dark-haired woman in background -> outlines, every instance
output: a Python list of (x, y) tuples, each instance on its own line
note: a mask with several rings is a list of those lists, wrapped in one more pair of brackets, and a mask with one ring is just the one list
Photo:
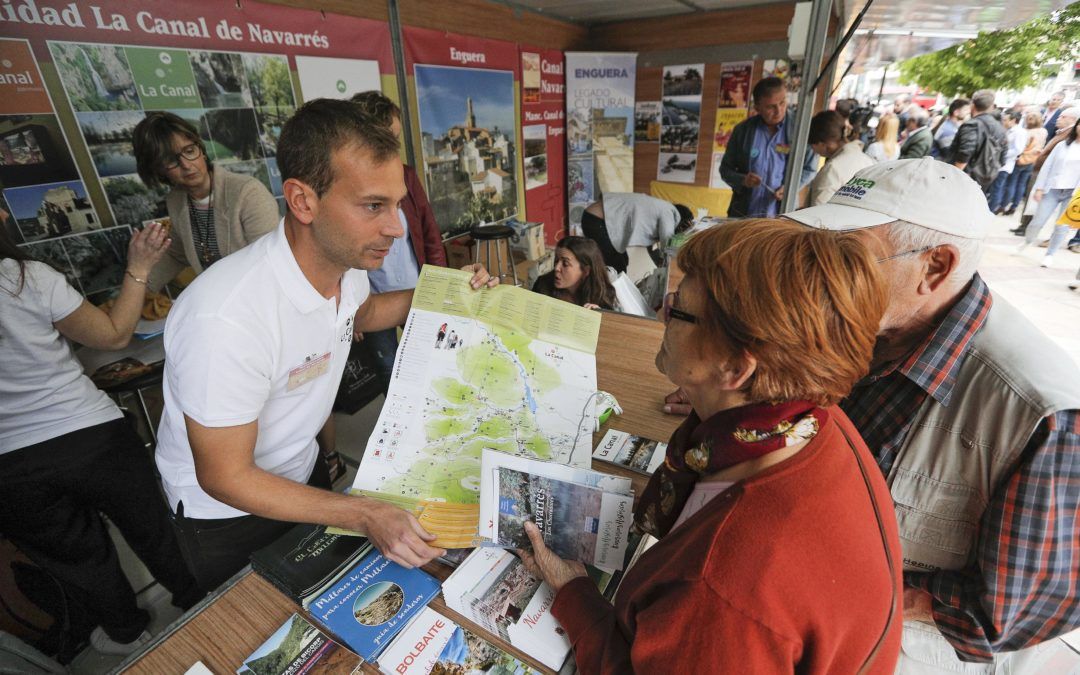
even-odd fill
[(149, 290), (157, 290), (189, 265), (198, 274), (222, 257), (242, 248), (275, 228), (279, 221), (277, 202), (266, 187), (256, 178), (230, 172), (212, 163), (197, 129), (187, 120), (168, 112), (152, 112), (134, 128), (133, 143), (139, 177), (151, 188), (166, 184), (172, 188), (166, 199), (167, 210), (171, 223), (172, 244), (163, 260), (154, 268), (149, 280)]
[(872, 165), (874, 161), (863, 152), (862, 142), (848, 137), (850, 131), (843, 116), (835, 111), (823, 111), (813, 116), (810, 124), (808, 141), (814, 152), (826, 159), (825, 164), (809, 184), (808, 207), (826, 203), (836, 191), (851, 179), (857, 171)]
[(596, 242), (584, 237), (568, 236), (558, 242), (554, 253), (555, 261), (553, 271), (540, 276), (534, 284), (532, 291), (592, 309), (614, 309), (616, 304), (615, 290), (609, 279), (602, 255)]
[[(0, 227), (0, 486), (0, 533), (18, 546), (27, 556), (60, 582), (97, 623), (89, 642), (101, 653), (128, 654), (149, 642), (149, 613), (139, 608), (99, 511), (107, 515), (158, 581), (171, 592), (174, 605), (186, 610), (203, 596), (181, 555), (159, 487), (150, 455), (114, 402), (91, 382), (74, 356), (70, 341), (103, 350), (121, 350), (131, 338), (144, 301), (148, 273), (169, 245), (163, 226), (154, 224), (132, 235), (121, 289), (111, 310), (104, 311), (86, 301), (59, 271), (32, 259), (11, 242), (4, 227)], [(0, 222), (8, 216), (0, 209)]]

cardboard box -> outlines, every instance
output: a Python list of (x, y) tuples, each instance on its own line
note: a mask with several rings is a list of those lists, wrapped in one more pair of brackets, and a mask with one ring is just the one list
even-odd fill
[(531, 289), (539, 277), (553, 270), (554, 260), (554, 249), (543, 250), (539, 258), (534, 260), (524, 259), (524, 253), (520, 251), (514, 251), (515, 262), (519, 283), (523, 288)]

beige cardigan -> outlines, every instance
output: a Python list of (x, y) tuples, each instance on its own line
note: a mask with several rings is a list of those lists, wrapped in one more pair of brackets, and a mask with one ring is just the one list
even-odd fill
[[(276, 200), (262, 183), (255, 178), (229, 172), (219, 165), (213, 169), (213, 188), (214, 226), (220, 254), (224, 257), (248, 245), (261, 236), (275, 229), (280, 219)], [(204, 271), (194, 247), (186, 191), (174, 188), (166, 197), (167, 212), (170, 218), (172, 243), (166, 253), (151, 272), (148, 285), (150, 290), (157, 291), (189, 265), (198, 274)]]

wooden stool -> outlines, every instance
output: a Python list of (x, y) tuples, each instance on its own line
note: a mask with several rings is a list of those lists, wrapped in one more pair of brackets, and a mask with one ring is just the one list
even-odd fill
[(498, 266), (497, 274), (501, 283), (504, 277), (512, 276), (515, 287), (520, 285), (516, 274), (516, 270), (511, 255), (511, 260), (507, 261), (511, 271), (509, 275), (505, 273), (502, 252), (502, 241), (509, 241), (514, 235), (514, 229), (505, 225), (486, 225), (482, 226), (473, 226), (470, 230), (470, 236), (475, 242), (474, 264), (480, 261), (480, 242), (484, 242), (488, 273), (497, 273), (492, 268), (491, 245), (494, 241)]

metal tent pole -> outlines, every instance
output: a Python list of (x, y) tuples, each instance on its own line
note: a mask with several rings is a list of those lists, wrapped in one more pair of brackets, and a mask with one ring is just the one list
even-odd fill
[(780, 214), (796, 208), (804, 155), (808, 148), (808, 128), (813, 106), (815, 91), (810, 77), (817, 78), (821, 68), (832, 5), (832, 0), (812, 0), (811, 16), (802, 79), (803, 85), (800, 89), (794, 127), (789, 136), (792, 140), (785, 172), (785, 192), (781, 203)]

